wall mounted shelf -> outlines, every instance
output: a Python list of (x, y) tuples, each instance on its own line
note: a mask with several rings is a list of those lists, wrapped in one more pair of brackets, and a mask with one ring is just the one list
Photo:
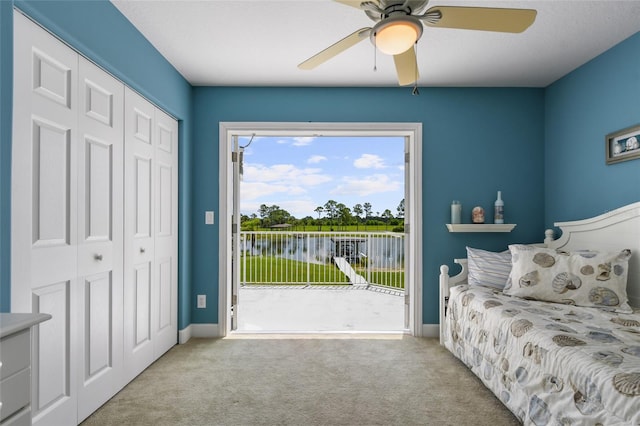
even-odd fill
[(450, 232), (511, 232), (515, 228), (516, 224), (445, 224)]

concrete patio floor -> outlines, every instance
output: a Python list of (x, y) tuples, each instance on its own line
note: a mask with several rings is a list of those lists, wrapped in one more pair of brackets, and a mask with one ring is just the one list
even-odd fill
[(340, 286), (327, 288), (309, 287), (304, 288), (292, 286), (282, 287), (254, 287), (244, 286), (239, 289), (239, 312), (238, 332), (400, 332), (404, 331), (404, 296), (398, 292), (390, 292), (382, 290)]

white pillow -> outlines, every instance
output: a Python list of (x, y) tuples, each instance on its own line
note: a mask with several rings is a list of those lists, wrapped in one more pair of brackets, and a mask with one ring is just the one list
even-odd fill
[(471, 285), (480, 285), (492, 287), (502, 290), (505, 286), (511, 270), (511, 254), (509, 251), (499, 252), (494, 252), (468, 247), (466, 246), (468, 263), (468, 283)]
[(509, 245), (512, 258), (512, 270), (507, 285), (503, 290), (505, 294), (530, 299), (592, 307), (602, 308), (621, 313), (631, 313), (626, 291), (628, 271), (628, 261), (631, 255), (630, 249), (617, 252), (602, 252), (587, 250), (568, 253), (551, 249), (520, 245)]

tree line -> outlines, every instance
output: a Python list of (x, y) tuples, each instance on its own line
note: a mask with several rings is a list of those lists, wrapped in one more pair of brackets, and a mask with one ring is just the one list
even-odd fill
[(314, 211), (318, 217), (307, 216), (302, 218), (296, 218), (287, 211), (279, 206), (262, 204), (257, 213), (241, 216), (241, 226), (243, 230), (256, 230), (277, 227), (313, 227), (320, 231), (324, 229), (337, 231), (355, 227), (356, 230), (373, 226), (393, 227), (394, 231), (401, 232), (404, 216), (404, 199), (402, 199), (396, 209), (395, 216), (389, 208), (381, 212), (374, 212), (372, 204), (368, 202), (356, 204), (351, 208), (334, 200), (329, 200), (323, 205), (316, 207)]

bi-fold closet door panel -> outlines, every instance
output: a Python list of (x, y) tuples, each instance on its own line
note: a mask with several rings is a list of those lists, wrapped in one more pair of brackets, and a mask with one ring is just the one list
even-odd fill
[[(12, 153), (12, 289), (11, 311), (16, 312), (42, 312), (52, 314), (52, 319), (35, 328), (32, 377), (32, 411), (34, 424), (75, 424), (80, 422), (177, 341), (177, 122), (17, 11), (14, 15), (14, 109)], [(125, 128), (134, 129), (130, 135)]]
[(124, 85), (81, 56), (79, 62), (79, 127), (78, 166), (79, 170), (78, 189), (78, 267), (80, 309), (78, 318), (79, 332), (79, 359), (82, 369), (78, 373), (78, 422), (85, 418), (112, 396), (121, 388), (123, 377), (123, 193), (123, 178), (124, 142), (123, 137)]
[(124, 233), (125, 237), (124, 256), (124, 350), (126, 362), (125, 368), (127, 381), (132, 379), (154, 361), (152, 333), (155, 318), (152, 314), (152, 303), (156, 277), (154, 265), (154, 243), (153, 232), (155, 220), (153, 212), (155, 196), (153, 185), (154, 151), (154, 106), (132, 90), (125, 89), (125, 216)]
[(125, 205), (124, 324), (124, 344), (126, 377), (131, 380), (177, 342), (177, 216), (178, 128), (177, 121), (158, 109), (132, 90), (125, 89)]
[(157, 292), (152, 307), (157, 310), (152, 314), (158, 319), (154, 326), (154, 336), (156, 340), (154, 346), (154, 358), (158, 358), (176, 343), (177, 335), (177, 271), (178, 253), (177, 244), (178, 222), (177, 196), (178, 192), (178, 125), (176, 120), (156, 108), (155, 115), (155, 134), (156, 138), (155, 157), (155, 201), (154, 205), (155, 221), (154, 233), (155, 243), (155, 267)]
[(52, 319), (40, 325), (34, 333), (32, 384), (32, 415), (34, 424), (72, 424), (83, 419), (117, 392), (122, 384), (122, 341), (123, 139), (123, 85), (21, 14), (15, 12), (14, 77), (14, 135), (12, 147), (12, 312), (50, 312)]
[(123, 85), (19, 13), (15, 13), (14, 79), (14, 122), (12, 151), (12, 312), (50, 312), (52, 319), (41, 324), (34, 333), (32, 384), (32, 415), (34, 424), (70, 424), (85, 416), (103, 403), (120, 388), (122, 371), (122, 234)]
[(52, 318), (34, 328), (32, 367), (32, 415), (34, 424), (67, 424), (70, 419), (76, 419), (77, 399), (76, 385), (80, 350), (78, 316), (81, 309), (77, 265), (78, 239), (77, 231), (78, 145), (78, 55), (20, 14), (14, 13), (14, 95), (12, 157), (12, 265), (11, 311), (16, 312), (40, 312), (52, 314)]

